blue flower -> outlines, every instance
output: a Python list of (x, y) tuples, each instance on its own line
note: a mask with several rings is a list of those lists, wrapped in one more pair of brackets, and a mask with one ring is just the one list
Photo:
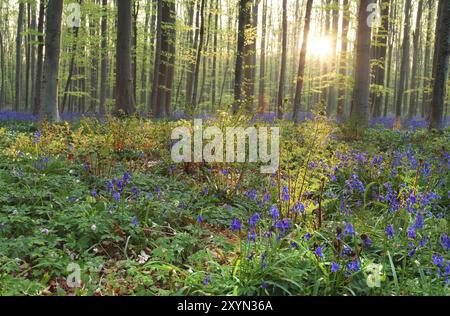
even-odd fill
[(291, 248), (295, 249), (299, 249), (299, 247), (297, 243), (295, 242), (291, 242), (290, 244)]
[(305, 238), (308, 242), (312, 237), (312, 234), (311, 233), (307, 233), (305, 236)]
[(415, 227), (408, 227), (407, 234), (409, 239), (415, 239), (417, 237), (416, 234)]
[(286, 185), (283, 189), (282, 194), (282, 199), (287, 202), (288, 201), (290, 200), (289, 188)]
[(275, 205), (271, 207), (270, 213), (271, 217), (274, 221), (278, 219), (280, 215), (280, 214), (276, 205)]
[(120, 202), (120, 194), (119, 193), (115, 191), (113, 194), (113, 196), (116, 201), (116, 202)]
[(387, 235), (389, 239), (392, 239), (395, 233), (395, 231), (392, 225), (389, 225), (386, 229), (386, 235)]
[(237, 231), (241, 230), (242, 226), (241, 222), (238, 220), (240, 219), (234, 218), (231, 225), (231, 230), (233, 231)]
[(332, 273), (337, 273), (340, 269), (340, 268), (339, 264), (335, 263), (332, 263), (331, 270)]
[(323, 249), (325, 247), (318, 247), (315, 251), (314, 253), (317, 257), (322, 258), (324, 258)]
[(442, 267), (443, 265), (444, 259), (441, 255), (437, 254), (438, 255), (433, 254), (432, 257), (432, 264), (438, 267)]
[(136, 217), (133, 217), (131, 222), (133, 226), (137, 226), (138, 225), (138, 221)]
[(197, 218), (197, 223), (202, 224), (204, 220), (203, 216), (201, 215), (200, 214)]
[(256, 213), (250, 217), (249, 222), (250, 227), (254, 228), (255, 226), (256, 228), (256, 225), (260, 218), (260, 214)]
[(442, 234), (440, 239), (440, 243), (441, 247), (445, 249), (445, 250), (449, 250), (450, 248), (450, 237), (446, 234)]
[(354, 235), (355, 233), (354, 229), (351, 223), (348, 223), (345, 230), (345, 234), (348, 235)]
[(249, 232), (248, 233), (248, 242), (256, 242), (256, 238), (257, 236), (255, 231), (253, 230)]
[(18, 156), (19, 158), (23, 158), (24, 156), (23, 152), (20, 150), (18, 152)]
[(356, 258), (355, 260), (347, 265), (347, 269), (350, 271), (358, 272), (360, 269), (359, 260)]
[(97, 193), (96, 189), (92, 189), (91, 194), (95, 199), (97, 197)]
[(34, 136), (34, 142), (35, 144), (39, 143), (42, 135), (41, 131), (39, 131), (35, 133)]
[(263, 254), (262, 259), (262, 264), (261, 262), (262, 268), (263, 270), (267, 268), (266, 258)]

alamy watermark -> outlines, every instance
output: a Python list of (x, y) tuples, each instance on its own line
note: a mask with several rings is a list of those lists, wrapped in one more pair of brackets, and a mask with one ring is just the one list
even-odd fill
[[(189, 162), (199, 163), (203, 162), (212, 163), (243, 163), (247, 162), (252, 163), (261, 163), (266, 165), (261, 166), (261, 173), (268, 174), (272, 174), (278, 171), (280, 150), (279, 146), (280, 140), (280, 131), (279, 127), (249, 127), (245, 129), (241, 127), (227, 127), (225, 133), (219, 128), (214, 126), (203, 128), (203, 120), (195, 119), (193, 127), (193, 136), (191, 128), (185, 127), (178, 127), (173, 130), (171, 137), (172, 141), (177, 141), (173, 146), (171, 152), (172, 160), (176, 163)], [(269, 129), (270, 131), (270, 144), (269, 141)], [(248, 152), (247, 149), (247, 138), (248, 140)], [(224, 154), (224, 147), (226, 150)]]

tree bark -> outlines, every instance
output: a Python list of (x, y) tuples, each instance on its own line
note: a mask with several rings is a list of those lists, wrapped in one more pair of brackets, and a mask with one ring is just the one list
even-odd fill
[(369, 13), (367, 9), (369, 5), (373, 3), (373, 0), (361, 0), (359, 8), (358, 19), (356, 53), (355, 76), (355, 84), (353, 100), (351, 112), (351, 120), (357, 129), (359, 127), (365, 128), (368, 124), (369, 114), (369, 97), (370, 75), (370, 59), (371, 37), (371, 32), (372, 30), (367, 21)]
[(404, 98), (404, 94), (406, 86), (405, 81), (406, 83), (407, 78), (406, 77), (408, 72), (409, 66), (410, 56), (409, 52), (410, 38), (410, 22), (411, 4), (411, 0), (405, 0), (405, 5), (404, 12), (405, 20), (403, 40), (402, 49), (402, 59), (400, 73), (399, 85), (397, 89), (398, 90), (398, 94), (396, 102), (396, 120), (398, 125), (401, 119), (402, 113), (402, 107)]
[(41, 99), (42, 91), (41, 91), (43, 75), (43, 65), (44, 43), (44, 35), (43, 33), (44, 29), (45, 7), (44, 1), (40, 1), (39, 11), (38, 26), (38, 34), (37, 38), (38, 42), (37, 53), (36, 71), (34, 87), (35, 94), (34, 92), (33, 111), (33, 115), (39, 115), (41, 111)]
[(299, 123), (300, 116), (299, 116), (301, 108), (301, 101), (303, 89), (304, 77), (306, 62), (306, 56), (308, 48), (309, 32), (310, 31), (311, 15), (313, 0), (308, 0), (307, 3), (305, 17), (305, 21), (303, 33), (303, 39), (301, 51), (300, 55), (299, 66), (297, 74), (296, 83), (296, 90), (294, 103), (293, 118), (296, 125)]
[(59, 122), (58, 97), (59, 65), (61, 41), (61, 30), (63, 6), (63, 0), (53, 0), (48, 2), (46, 17), (45, 40), (45, 57), (43, 81), (43, 105), (45, 110), (44, 117), (53, 122)]
[(135, 113), (135, 101), (133, 91), (133, 82), (131, 64), (132, 51), (131, 46), (132, 20), (132, 0), (121, 0), (117, 2), (118, 12), (117, 34), (116, 55), (116, 105), (116, 114), (122, 114), (129, 115)]
[(437, 25), (436, 26), (436, 34), (434, 58), (433, 75), (434, 80), (433, 85), (433, 92), (431, 106), (430, 125), (430, 129), (439, 129), (443, 127), (443, 114), (446, 91), (446, 83), (449, 64), (450, 48), (450, 1), (446, 0), (439, 0)]
[(282, 5), (282, 38), (281, 43), (282, 41), (281, 48), (281, 62), (278, 91), (277, 106), (278, 119), (283, 119), (284, 115), (284, 91), (285, 85), (286, 69), (287, 47), (287, 0), (283, 0)]
[(23, 25), (25, 10), (25, 2), (19, 2), (19, 11), (17, 23), (16, 46), (16, 66), (15, 73), (16, 71), (15, 84), (15, 95), (14, 110), (19, 111), (22, 102), (21, 97), (21, 92), (22, 70), (22, 39)]
[(101, 29), (101, 68), (100, 91), (100, 98), (99, 111), (101, 116), (104, 116), (106, 113), (106, 107), (107, 85), (108, 63), (108, 54), (107, 45), (108, 47), (107, 38), (107, 22), (108, 8), (107, 10), (108, 0), (102, 0), (102, 6)]

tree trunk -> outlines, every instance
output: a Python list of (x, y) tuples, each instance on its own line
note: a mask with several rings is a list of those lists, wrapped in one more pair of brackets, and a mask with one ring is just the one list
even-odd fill
[(2, 79), (0, 85), (0, 110), (2, 110), (5, 106), (5, 79), (6, 73), (5, 66), (6, 68), (5, 60), (5, 56), (3, 40), (3, 32), (4, 31), (0, 30), (0, 65), (1, 77)]
[(215, 0), (215, 6), (214, 29), (213, 50), (213, 57), (212, 74), (211, 101), (211, 108), (212, 112), (215, 108), (216, 102), (216, 96), (217, 74), (217, 65), (218, 43), (218, 38), (219, 24), (218, 26), (219, 18), (219, 0)]
[(402, 59), (400, 73), (399, 85), (397, 89), (398, 90), (398, 94), (396, 102), (396, 120), (398, 125), (401, 119), (402, 113), (402, 107), (404, 96), (405, 89), (406, 87), (405, 83), (407, 79), (406, 77), (408, 72), (410, 59), (409, 54), (410, 23), (411, 5), (411, 0), (405, 0), (404, 16), (405, 16), (404, 32), (402, 48)]
[(43, 34), (44, 28), (45, 6), (44, 1), (40, 1), (39, 11), (38, 26), (38, 32), (37, 41), (38, 39), (37, 56), (36, 70), (35, 81), (34, 86), (35, 86), (34, 90), (33, 113), (35, 115), (39, 115), (41, 111), (41, 97), (42, 93), (41, 89), (41, 85), (43, 77), (43, 63), (44, 41), (44, 36)]
[(193, 81), (193, 90), (191, 99), (190, 103), (191, 107), (191, 110), (194, 111), (197, 105), (197, 98), (199, 75), (200, 65), (201, 61), (201, 57), (203, 46), (203, 40), (205, 31), (204, 18), (204, 14), (205, 4), (206, 0), (201, 0), (200, 13), (200, 17), (201, 23), (200, 21), (199, 39), (197, 51), (195, 67)]
[[(381, 4), (381, 12), (382, 24), (379, 30), (378, 35), (380, 41), (378, 49), (378, 63), (375, 69), (376, 73), (376, 78), (375, 84), (379, 86), (384, 88), (385, 78), (386, 56), (388, 44), (389, 30), (389, 22), (390, 24), (389, 15), (389, 0), (383, 0)], [(373, 116), (377, 118), (381, 116), (382, 108), (382, 97), (384, 93), (374, 93), (373, 106)]]
[(158, 96), (158, 91), (160, 83), (160, 75), (161, 53), (162, 27), (163, 4), (163, 0), (158, 0), (157, 5), (157, 19), (156, 34), (157, 32), (156, 41), (155, 59), (154, 66), (154, 71), (152, 87), (152, 92), (150, 100), (150, 109), (152, 112), (154, 117), (161, 117), (161, 111), (160, 107), (157, 102)]
[(265, 91), (266, 61), (266, 38), (267, 30), (266, 26), (267, 20), (267, 0), (264, 0), (263, 5), (262, 28), (262, 32), (260, 52), (260, 63), (259, 86), (259, 108), (258, 113), (265, 113)]
[(107, 4), (108, 6), (107, 0), (102, 0), (102, 6), (101, 29), (101, 63), (100, 96), (100, 100), (99, 111), (101, 116), (104, 116), (106, 113), (106, 107), (107, 85), (108, 61), (108, 52), (107, 48), (108, 44), (107, 39), (107, 18), (108, 13)]
[(146, 100), (147, 92), (146, 94), (147, 80), (147, 63), (148, 37), (148, 33), (150, 18), (150, 12), (152, 9), (152, 2), (148, 0), (145, 10), (144, 35), (143, 33), (143, 54), (141, 74), (141, 86), (140, 103), (145, 105), (146, 104)]
[(431, 106), (430, 125), (430, 129), (439, 129), (443, 127), (443, 114), (446, 91), (446, 87), (447, 73), (449, 65), (450, 47), (450, 1), (446, 0), (439, 0), (437, 25), (436, 26), (436, 34), (434, 58), (433, 75), (434, 80), (433, 85), (433, 92)]
[(351, 119), (356, 128), (361, 127), (365, 128), (368, 124), (369, 112), (369, 97), (370, 75), (370, 59), (371, 37), (371, 28), (368, 24), (367, 21), (369, 13), (367, 9), (369, 5), (373, 3), (373, 0), (361, 0), (359, 8), (358, 19), (356, 53), (355, 76), (355, 84), (353, 100), (351, 112)]
[(122, 114), (129, 115), (135, 112), (135, 103), (133, 91), (133, 81), (131, 69), (131, 61), (132, 53), (131, 44), (132, 22), (131, 12), (132, 8), (132, 0), (121, 0), (117, 2), (118, 12), (117, 34), (116, 55), (116, 105), (116, 114)]
[(303, 89), (304, 77), (306, 62), (306, 56), (308, 48), (309, 32), (310, 31), (311, 15), (313, 0), (308, 0), (306, 6), (305, 21), (303, 33), (303, 39), (302, 46), (300, 54), (299, 66), (297, 74), (296, 83), (296, 90), (294, 103), (293, 118), (296, 125), (299, 123), (300, 116), (299, 116), (301, 108), (301, 102)]
[(286, 72), (287, 45), (287, 0), (283, 0), (282, 5), (282, 24), (281, 57), (281, 64), (279, 82), (277, 103), (277, 107), (278, 119), (284, 119), (284, 92)]
[(419, 0), (416, 22), (416, 27), (414, 32), (413, 43), (413, 59), (412, 63), (411, 86), (411, 95), (408, 113), (408, 118), (410, 119), (416, 116), (417, 112), (418, 96), (418, 92), (420, 80), (421, 79), (417, 77), (420, 60), (419, 62), (419, 56), (420, 48), (419, 44), (420, 40), (421, 24), (423, 8), (423, 0)]
[(330, 57), (331, 61), (330, 66), (331, 64), (331, 76), (332, 74), (331, 83), (328, 93), (327, 112), (327, 116), (331, 117), (336, 109), (336, 100), (337, 96), (335, 84), (336, 84), (335, 80), (337, 72), (338, 73), (336, 56), (337, 52), (337, 46), (339, 23), (339, 9), (338, 11), (339, 4), (339, 0), (332, 0), (332, 25), (331, 29), (332, 47), (331, 55)]
[(21, 92), (22, 70), (22, 37), (25, 6), (25, 2), (19, 2), (19, 11), (17, 23), (16, 47), (16, 66), (15, 73), (16, 71), (15, 84), (15, 95), (14, 110), (19, 111), (22, 100), (21, 99)]
[(166, 117), (170, 117), (172, 110), (172, 103), (173, 85), (175, 72), (176, 52), (176, 11), (175, 2), (171, 1), (169, 4), (169, 14), (167, 24), (168, 28), (167, 32), (168, 40), (168, 49), (167, 53), (168, 57), (167, 71), (166, 82), (166, 96), (165, 113)]
[(137, 98), (137, 40), (138, 42), (137, 36), (138, 38), (137, 29), (137, 21), (139, 13), (139, 1), (137, 0), (133, 0), (133, 4), (132, 25), (132, 70), (133, 92), (133, 97), (136, 102)]
[(425, 117), (425, 113), (428, 116), (429, 105), (431, 100), (430, 99), (430, 94), (428, 90), (431, 86), (431, 80), (430, 80), (432, 69), (430, 69), (431, 50), (431, 46), (433, 30), (433, 15), (434, 7), (433, 5), (434, 1), (429, 1), (428, 12), (428, 20), (426, 40), (425, 46), (424, 67), (423, 72), (424, 70), (423, 78), (424, 76), (423, 85), (422, 103), (421, 110), (421, 118)]
[(44, 117), (53, 122), (59, 122), (58, 98), (59, 64), (61, 40), (61, 30), (63, 6), (63, 0), (51, 0), (47, 6), (45, 36), (45, 58), (43, 80), (44, 84), (43, 95), (43, 101), (42, 103), (45, 109), (45, 113)]
[(248, 96), (243, 96), (244, 70), (245, 64), (244, 60), (245, 56), (246, 38), (245, 32), (251, 24), (251, 0), (239, 0), (238, 32), (237, 41), (236, 61), (235, 68), (234, 92), (234, 96), (233, 113), (235, 114), (239, 111), (240, 107), (244, 100)]
[(340, 72), (341, 80), (338, 93), (337, 116), (337, 121), (340, 122), (343, 120), (345, 114), (346, 88), (346, 81), (348, 62), (347, 64), (348, 55), (347, 57), (348, 45), (348, 41), (347, 39), (350, 21), (349, 0), (344, 0), (343, 5), (342, 31), (341, 49), (340, 64)]
[(67, 80), (65, 86), (62, 104), (61, 111), (61, 113), (64, 113), (66, 106), (67, 99), (73, 75), (75, 64), (75, 60), (77, 49), (78, 36), (79, 32), (79, 27), (73, 27), (73, 41), (71, 58), (69, 66), (69, 71)]

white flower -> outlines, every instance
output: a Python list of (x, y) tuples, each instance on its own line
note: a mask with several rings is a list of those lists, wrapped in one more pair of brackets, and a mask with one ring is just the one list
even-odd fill
[(43, 228), (41, 232), (45, 235), (48, 235), (49, 234), (49, 230), (45, 228), (44, 229)]
[(96, 231), (97, 229), (97, 227), (94, 223), (91, 227), (92, 232), (93, 231)]
[(151, 257), (148, 255), (143, 251), (141, 251), (141, 253), (138, 257), (137, 263), (138, 262), (140, 264), (145, 264), (148, 260)]

